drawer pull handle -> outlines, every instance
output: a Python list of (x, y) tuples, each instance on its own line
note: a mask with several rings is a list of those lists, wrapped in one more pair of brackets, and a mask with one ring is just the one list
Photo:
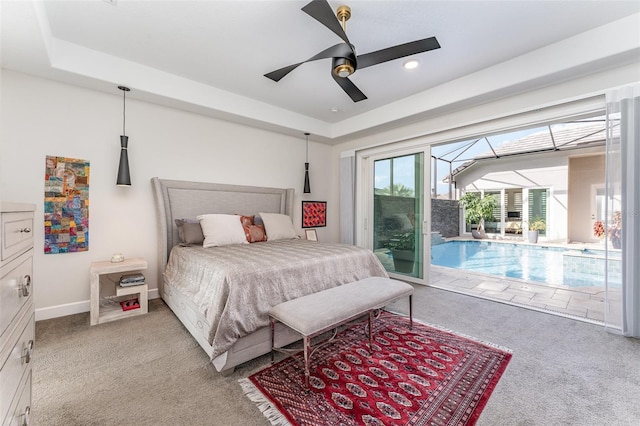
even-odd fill
[(21, 233), (29, 233), (31, 232), (31, 228), (27, 227), (26, 228), (22, 228), (18, 231)]
[(28, 343), (26, 348), (24, 348), (24, 355), (21, 357), (23, 362), (27, 364), (31, 361), (34, 344), (34, 340), (30, 340)]
[(24, 414), (22, 414), (23, 420), (21, 424), (21, 426), (29, 426), (30, 422), (30, 406), (27, 406), (25, 409)]
[(30, 295), (31, 291), (31, 279), (30, 275), (24, 275), (23, 278), (22, 282), (19, 287), (19, 295), (22, 297), (27, 297)]

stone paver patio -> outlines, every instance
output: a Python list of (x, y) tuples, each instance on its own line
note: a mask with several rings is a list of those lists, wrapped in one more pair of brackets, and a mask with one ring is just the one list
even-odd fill
[(597, 287), (562, 288), (515, 279), (509, 279), (462, 270), (431, 265), (429, 282), (430, 286), (498, 301), (523, 307), (547, 312), (595, 323), (604, 323), (604, 288)]
[[(605, 289), (600, 286), (587, 286), (573, 287), (540, 283), (514, 278), (507, 278), (459, 269), (430, 265), (429, 286), (501, 302), (593, 323), (603, 324), (605, 319)], [(545, 243), (544, 245), (580, 250), (585, 248), (602, 249), (600, 245), (588, 244), (559, 244)], [(610, 307), (617, 312), (621, 294), (610, 289), (609, 294)], [(387, 270), (393, 271), (392, 259), (387, 255), (376, 253)], [(522, 237), (493, 237), (487, 240), (506, 240), (512, 243), (529, 244), (522, 241)], [(446, 240), (470, 240), (463, 237), (456, 237)], [(617, 315), (612, 312), (612, 316)]]

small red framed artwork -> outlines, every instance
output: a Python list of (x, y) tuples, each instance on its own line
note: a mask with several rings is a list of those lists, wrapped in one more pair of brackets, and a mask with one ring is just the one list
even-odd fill
[(326, 227), (326, 207), (327, 203), (322, 201), (302, 201), (302, 228), (307, 228)]

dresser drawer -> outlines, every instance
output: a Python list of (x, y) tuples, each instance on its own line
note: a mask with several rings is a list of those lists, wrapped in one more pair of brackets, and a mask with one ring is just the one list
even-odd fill
[(0, 247), (0, 259), (4, 261), (14, 257), (32, 246), (34, 238), (33, 235), (33, 212), (4, 212), (1, 217), (2, 237), (2, 243)]
[(2, 426), (23, 426), (32, 424), (31, 420), (31, 399), (32, 377), (32, 373), (30, 370), (25, 376), (16, 395), (16, 400), (12, 406), (7, 417)]
[(18, 395), (17, 390), (22, 380), (23, 376), (31, 370), (31, 359), (35, 335), (35, 320), (33, 314), (27, 314), (21, 319), (19, 330), (23, 331), (19, 335), (11, 349), (8, 353), (3, 355), (3, 359), (0, 359), (1, 366), (0, 367), (0, 418), (6, 418), (8, 412), (14, 398)]
[(30, 250), (12, 261), (2, 265), (0, 283), (0, 342), (6, 341), (4, 335), (7, 331), (9, 326), (16, 315), (27, 303), (31, 303), (32, 297), (32, 275), (33, 261), (32, 250)]

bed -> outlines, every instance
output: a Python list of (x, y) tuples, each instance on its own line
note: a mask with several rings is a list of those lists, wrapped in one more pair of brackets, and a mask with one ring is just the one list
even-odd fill
[[(252, 215), (263, 213), (283, 214), (293, 217), (294, 190), (287, 189), (169, 180), (153, 177), (152, 181), (158, 220), (158, 262), (159, 292), (161, 297), (210, 357), (215, 368), (224, 374), (231, 373), (236, 366), (270, 351), (268, 310), (276, 304), (312, 293), (372, 276), (388, 276), (372, 251), (355, 246), (308, 241), (297, 238), (205, 248), (200, 245), (181, 246), (176, 219), (195, 219), (198, 215), (214, 213)], [(278, 347), (299, 340), (299, 335), (280, 325), (276, 332)]]

